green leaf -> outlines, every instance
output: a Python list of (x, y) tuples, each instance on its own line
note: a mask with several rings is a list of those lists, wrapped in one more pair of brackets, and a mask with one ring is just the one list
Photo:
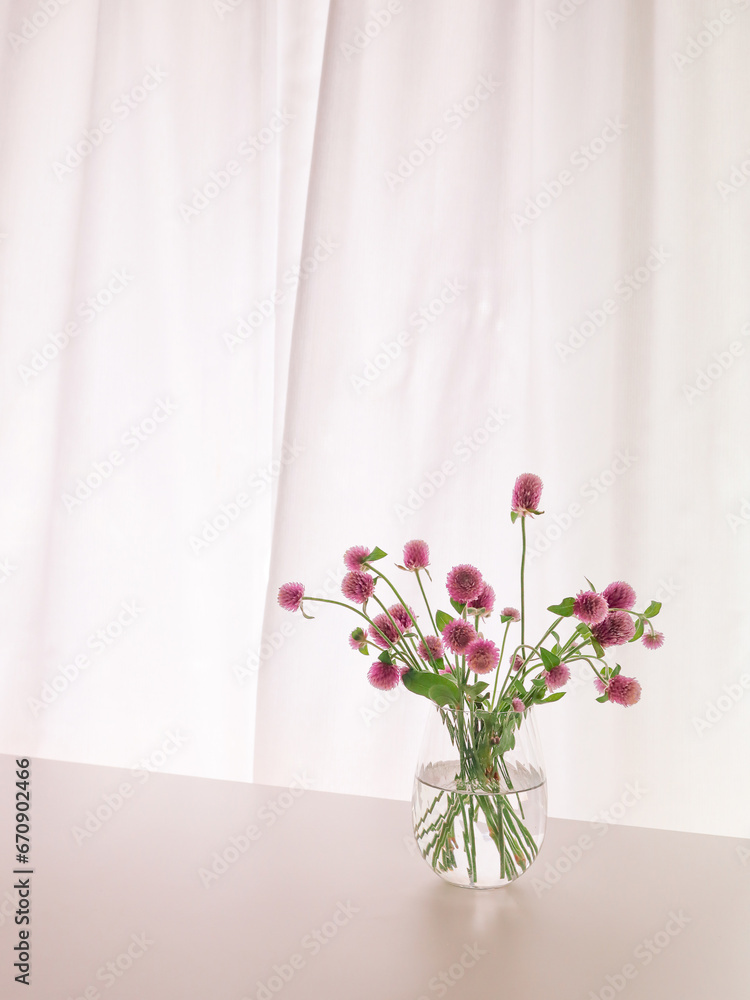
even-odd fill
[(502, 754), (515, 747), (515, 737), (513, 729), (514, 728), (508, 727), (500, 734), (500, 741), (497, 747), (497, 751)]
[(500, 618), (501, 623), (505, 623), (509, 622), (513, 620), (513, 616), (509, 615), (501, 615)]
[(366, 562), (370, 562), (378, 560), (383, 558), (388, 554), (378, 547), (377, 547), (367, 556)]
[(613, 671), (611, 672), (610, 677), (614, 677), (618, 675), (621, 671), (621, 667), (618, 663)]
[(634, 635), (630, 641), (631, 642), (637, 641), (643, 635), (644, 629), (644, 622), (643, 618), (639, 618), (637, 624), (636, 629)]
[(595, 698), (597, 702), (602, 703), (606, 702), (610, 699), (609, 698), (607, 693), (605, 693), (599, 697)]
[(459, 698), (457, 689), (453, 691), (436, 684), (430, 688), (428, 697), (434, 702), (439, 705), (457, 707)]
[(554, 702), (560, 700), (567, 693), (563, 691), (561, 692), (556, 692), (543, 699), (539, 704), (544, 704)]
[(378, 659), (379, 661), (387, 664), (391, 664), (394, 662), (390, 651), (386, 650), (379, 655)]
[(575, 599), (572, 597), (566, 597), (560, 604), (550, 606), (546, 609), (559, 617), (569, 617), (573, 614), (573, 610), (575, 603)]
[(542, 647), (541, 647), (539, 651), (543, 663), (546, 669), (549, 670), (560, 665), (560, 658), (554, 654)]
[(462, 604), (450, 598), (450, 603), (460, 616), (462, 616), (466, 608), (466, 604)]
[(598, 658), (602, 658), (605, 655), (603, 647), (600, 644), (592, 635), (590, 638), (590, 642)]
[(434, 673), (426, 671), (419, 671), (411, 669), (402, 675), (402, 680), (406, 688), (413, 693), (429, 697), (429, 690), (436, 682), (437, 677)]
[(429, 698), (439, 704), (449, 704), (458, 705), (460, 701), (458, 688), (454, 681), (443, 675), (439, 675), (426, 671), (417, 671), (412, 669), (402, 675), (402, 680), (406, 688), (413, 693)]
[(481, 695), (484, 691), (488, 689), (489, 685), (484, 682), (477, 682), (470, 685), (465, 686), (464, 690), (473, 694), (473, 696), (477, 696)]
[(583, 636), (586, 636), (590, 634), (590, 629), (588, 625), (583, 622), (579, 622), (576, 627), (575, 632)]
[(510, 515), (510, 516), (512, 523), (515, 523), (518, 517), (520, 516), (518, 512), (514, 511), (512, 511)]
[(592, 582), (586, 577), (584, 577), (589, 585), (591, 590), (596, 593), (596, 588)]
[(366, 644), (362, 647), (359, 647), (359, 651), (362, 655), (369, 656), (369, 650)]
[(441, 632), (449, 622), (454, 621), (453, 616), (449, 615), (446, 612), (438, 610), (436, 614), (435, 618), (438, 629)]
[(658, 614), (661, 609), (662, 605), (661, 603), (653, 600), (644, 613), (645, 618), (650, 618), (654, 617)]

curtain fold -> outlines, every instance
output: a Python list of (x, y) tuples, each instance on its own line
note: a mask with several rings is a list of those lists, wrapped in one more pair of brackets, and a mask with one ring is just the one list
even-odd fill
[[(544, 516), (530, 526), (528, 572), (533, 634), (547, 606), (587, 584), (629, 579), (643, 602), (660, 599), (667, 644), (659, 654), (628, 646), (616, 660), (643, 683), (643, 700), (634, 710), (594, 704), (591, 678), (575, 674), (565, 700), (540, 712), (553, 814), (746, 836), (750, 810), (744, 798), (750, 676), (746, 669), (750, 469), (748, 463), (747, 142), (748, 0), (697, 0), (693, 3), (448, 0), (206, 0), (114, 3), (3, 0), (0, 100), (0, 751), (128, 767), (169, 745), (162, 767), (180, 773), (285, 784), (301, 776), (323, 790), (407, 798), (427, 704), (403, 691), (381, 696), (365, 682), (368, 661), (349, 650), (344, 610), (318, 605), (312, 623), (280, 611), (278, 585), (299, 578), (314, 595), (338, 598), (346, 547), (378, 544), (397, 562), (405, 541), (423, 537), (431, 544), (436, 592), (454, 563), (474, 562), (497, 590), (499, 605), (518, 604), (519, 538), (507, 515), (514, 476), (532, 470), (545, 479)], [(395, 571), (409, 603), (419, 607), (411, 576)]]

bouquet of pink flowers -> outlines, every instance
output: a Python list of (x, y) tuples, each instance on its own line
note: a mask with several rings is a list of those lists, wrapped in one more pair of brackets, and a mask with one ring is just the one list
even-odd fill
[[(526, 518), (540, 514), (542, 480), (529, 473), (518, 476), (512, 493), (511, 520), (521, 524), (520, 609), (504, 605), (497, 616), (503, 628), (499, 646), (483, 632), (495, 613), (495, 591), (473, 565), (459, 564), (448, 572), (446, 584), (452, 612), (431, 609), (421, 574), (429, 577), (430, 549), (422, 539), (406, 543), (400, 570), (413, 574), (424, 602), (429, 628), (420, 626), (420, 617), (377, 565), (387, 554), (377, 547), (353, 546), (343, 556), (348, 571), (340, 588), (348, 603), (307, 596), (301, 583), (285, 583), (279, 590), (279, 604), (287, 610), (304, 612), (308, 601), (341, 605), (363, 620), (349, 635), (350, 647), (369, 657), (372, 646), (381, 651), (369, 666), (368, 681), (379, 690), (389, 690), (402, 683), (409, 691), (427, 698), (437, 705), (459, 756), (446, 807), (440, 809), (441, 821), (429, 825), (430, 837), (419, 839), (428, 815), (416, 819), (415, 832), (423, 854), (437, 870), (455, 866), (456, 821), (462, 817), (470, 884), (475, 884), (476, 850), (468, 831), (476, 808), (500, 853), (500, 874), (507, 882), (525, 870), (539, 847), (507, 800), (517, 790), (503, 756), (512, 749), (524, 716), (532, 706), (561, 700), (573, 664), (584, 660), (591, 668), (598, 701), (629, 707), (640, 701), (641, 684), (605, 661), (607, 649), (640, 639), (648, 649), (659, 649), (665, 638), (651, 623), (662, 605), (653, 601), (642, 611), (634, 610), (636, 595), (630, 584), (616, 580), (600, 591), (592, 585), (548, 608), (554, 619), (535, 644), (526, 642), (525, 586)], [(566, 639), (558, 631), (567, 618), (577, 622)], [(376, 589), (380, 582), (391, 591), (395, 604)], [(500, 805), (490, 806), (488, 795), (502, 796)], [(518, 626), (517, 638), (508, 644), (511, 628)], [(371, 604), (377, 605), (378, 613), (367, 613)], [(472, 801), (457, 801), (469, 794)]]

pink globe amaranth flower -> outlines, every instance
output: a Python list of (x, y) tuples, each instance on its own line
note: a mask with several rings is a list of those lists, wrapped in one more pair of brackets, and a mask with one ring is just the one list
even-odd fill
[(451, 569), (447, 577), (446, 585), (450, 598), (460, 604), (465, 604), (477, 597), (484, 586), (481, 572), (473, 566), (468, 564), (461, 564)]
[[(373, 619), (373, 624), (369, 629), (369, 634), (373, 642), (378, 646), (383, 649), (387, 648), (396, 642), (400, 637), (400, 633), (385, 613), (381, 613)], [(385, 638), (380, 633), (384, 633)]]
[(503, 617), (507, 617), (511, 618), (515, 622), (520, 622), (520, 611), (513, 607), (508, 606), (503, 608), (499, 614)]
[(489, 584), (484, 584), (479, 594), (468, 604), (468, 608), (483, 611), (482, 617), (488, 616), (493, 611), (495, 603), (496, 597), (494, 589)]
[(468, 667), (478, 674), (488, 674), (497, 667), (499, 660), (499, 650), (494, 642), (487, 639), (477, 638), (469, 644), (466, 653)]
[(296, 582), (290, 582), (281, 586), (278, 593), (278, 602), (280, 606), (286, 610), (294, 612), (300, 609), (304, 595), (304, 584)]
[(429, 567), (429, 546), (424, 540), (412, 540), (404, 545), (403, 560), (404, 567), (408, 570), (413, 571)]
[(623, 581), (615, 581), (607, 586), (602, 593), (608, 604), (611, 609), (623, 609), (628, 610), (632, 609), (636, 601), (636, 594), (633, 588), (627, 583)]
[(432, 658), (435, 660), (441, 659), (444, 654), (443, 643), (439, 637), (432, 635), (428, 635), (424, 637), (424, 641), (420, 641), (417, 648), (418, 654), (422, 660), (429, 662), (430, 658), (428, 651), (432, 653)]
[(622, 610), (610, 610), (603, 621), (591, 627), (592, 634), (602, 647), (624, 644), (634, 637), (635, 631), (635, 625), (633, 620), (627, 612)]
[(351, 547), (344, 553), (344, 563), (349, 571), (361, 570), (371, 550), (366, 547), (360, 545)]
[(542, 480), (536, 474), (526, 473), (517, 477), (512, 494), (512, 510), (524, 516), (538, 512), (543, 486)]
[(361, 628), (355, 628), (349, 636), (349, 643), (352, 649), (357, 651), (366, 650), (367, 646), (367, 633)]
[(640, 700), (642, 688), (639, 682), (635, 678), (627, 677), (620, 674), (610, 678), (608, 684), (609, 700), (625, 707), (629, 707), (636, 704)]
[(374, 580), (372, 576), (360, 570), (353, 570), (346, 574), (342, 582), (341, 589), (342, 593), (347, 599), (359, 604), (364, 604), (371, 597), (374, 590)]
[(564, 686), (570, 678), (570, 670), (567, 664), (561, 663), (560, 665), (544, 672), (544, 678), (547, 688), (550, 692), (554, 691)]
[(402, 670), (395, 664), (384, 663), (378, 660), (373, 662), (367, 674), (370, 684), (380, 690), (386, 691), (395, 688), (398, 684), (401, 678)]
[(596, 625), (603, 621), (609, 610), (608, 602), (603, 595), (588, 590), (579, 592), (575, 599), (573, 614), (581, 621), (589, 625)]
[(649, 631), (643, 634), (642, 640), (643, 644), (646, 648), (653, 650), (661, 648), (665, 640), (664, 634), (656, 631), (652, 633)]
[(402, 604), (394, 604), (387, 610), (403, 633), (414, 625), (412, 609), (407, 610)]
[(473, 625), (469, 622), (460, 618), (456, 618), (447, 623), (442, 630), (442, 636), (445, 644), (450, 651), (461, 654), (465, 652), (470, 644), (477, 638), (477, 633)]
[(510, 661), (512, 665), (512, 671), (517, 672), (522, 666), (524, 662), (523, 658), (520, 654), (516, 654), (515, 657), (511, 653)]
[(521, 699), (517, 698), (513, 698), (512, 702), (512, 706), (515, 712), (519, 713), (523, 713), (525, 711), (526, 707), (524, 703)]

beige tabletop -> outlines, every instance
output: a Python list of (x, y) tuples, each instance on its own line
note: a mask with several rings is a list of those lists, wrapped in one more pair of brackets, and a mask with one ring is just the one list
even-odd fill
[[(0, 998), (23, 997), (35, 1000), (270, 1000), (401, 1000), (517, 997), (532, 1000), (749, 1000), (750, 988), (750, 842), (730, 839), (551, 819), (543, 850), (531, 871), (512, 887), (486, 892), (458, 889), (439, 881), (416, 853), (410, 837), (410, 809), (407, 803), (310, 791), (302, 774), (291, 790), (35, 759), (31, 763), (31, 864), (15, 860), (15, 759), (2, 756), (0, 768)], [(30, 946), (31, 986), (14, 983), (22, 940)], [(15, 922), (30, 902), (29, 925)]]

